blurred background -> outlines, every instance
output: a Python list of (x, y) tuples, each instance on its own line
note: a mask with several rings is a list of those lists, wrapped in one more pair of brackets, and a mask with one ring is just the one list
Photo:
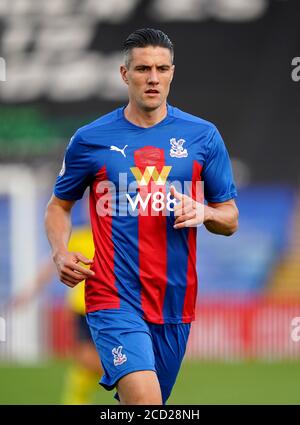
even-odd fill
[[(300, 2), (295, 0), (152, 0), (52, 0), (0, 0), (0, 57), (4, 59), (0, 61), (0, 404), (60, 404), (66, 372), (70, 366), (74, 344), (74, 322), (65, 301), (67, 289), (50, 273), (41, 279), (49, 282), (38, 296), (20, 306), (12, 305), (12, 300), (32, 284), (49, 257), (49, 249), (43, 226), (44, 211), (62, 162), (65, 148), (76, 129), (126, 102), (126, 89), (119, 76), (119, 66), (122, 61), (121, 47), (125, 37), (141, 26), (159, 28), (167, 33), (175, 45), (176, 73), (169, 99), (170, 104), (215, 123), (222, 134), (231, 156), (239, 195), (237, 201), (240, 212), (239, 232), (229, 238), (213, 235), (201, 228), (198, 234), (198, 254), (199, 292), (197, 304), (197, 320), (193, 325), (185, 360), (170, 402), (177, 404), (227, 403), (232, 404), (300, 403), (300, 147), (299, 142), (300, 66)], [(94, 380), (94, 403), (115, 404), (112, 394), (104, 391)], [(87, 220), (86, 202), (76, 204), (73, 216), (75, 226), (82, 226)]]

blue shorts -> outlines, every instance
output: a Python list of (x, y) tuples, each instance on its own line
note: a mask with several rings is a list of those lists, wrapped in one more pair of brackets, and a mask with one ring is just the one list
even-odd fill
[(137, 314), (120, 309), (107, 309), (86, 314), (88, 324), (102, 364), (104, 374), (100, 381), (101, 385), (108, 390), (112, 390), (116, 385), (119, 379), (132, 372), (144, 370), (151, 370), (156, 371), (161, 388), (163, 403), (168, 399), (176, 380), (185, 351), (191, 324), (155, 324), (147, 322)]

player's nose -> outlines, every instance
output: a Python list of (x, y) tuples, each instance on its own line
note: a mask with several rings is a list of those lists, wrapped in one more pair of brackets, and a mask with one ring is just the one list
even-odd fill
[(154, 68), (152, 69), (151, 70), (149, 74), (148, 81), (149, 84), (158, 84), (159, 82), (158, 73), (156, 69)]

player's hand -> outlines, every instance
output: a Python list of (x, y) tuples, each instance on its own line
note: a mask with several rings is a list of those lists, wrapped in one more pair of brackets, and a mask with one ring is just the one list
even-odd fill
[(204, 221), (204, 204), (198, 202), (188, 196), (178, 192), (173, 185), (170, 189), (171, 195), (176, 198), (178, 202), (174, 208), (175, 222), (173, 227), (176, 229), (179, 229), (187, 227), (196, 227), (202, 225)]
[(80, 265), (80, 262), (86, 265), (91, 265), (94, 261), (87, 258), (79, 252), (65, 252), (67, 253), (57, 255), (53, 258), (57, 268), (59, 276), (61, 282), (70, 287), (76, 286), (79, 282), (95, 275), (93, 271)]

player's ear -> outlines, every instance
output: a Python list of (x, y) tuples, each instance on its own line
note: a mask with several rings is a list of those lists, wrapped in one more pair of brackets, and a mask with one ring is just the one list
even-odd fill
[(128, 83), (127, 73), (128, 71), (125, 65), (121, 65), (120, 68), (120, 73), (123, 80), (127, 85)]
[(175, 65), (173, 64), (171, 68), (171, 73), (170, 84), (172, 82), (174, 75), (175, 69)]

